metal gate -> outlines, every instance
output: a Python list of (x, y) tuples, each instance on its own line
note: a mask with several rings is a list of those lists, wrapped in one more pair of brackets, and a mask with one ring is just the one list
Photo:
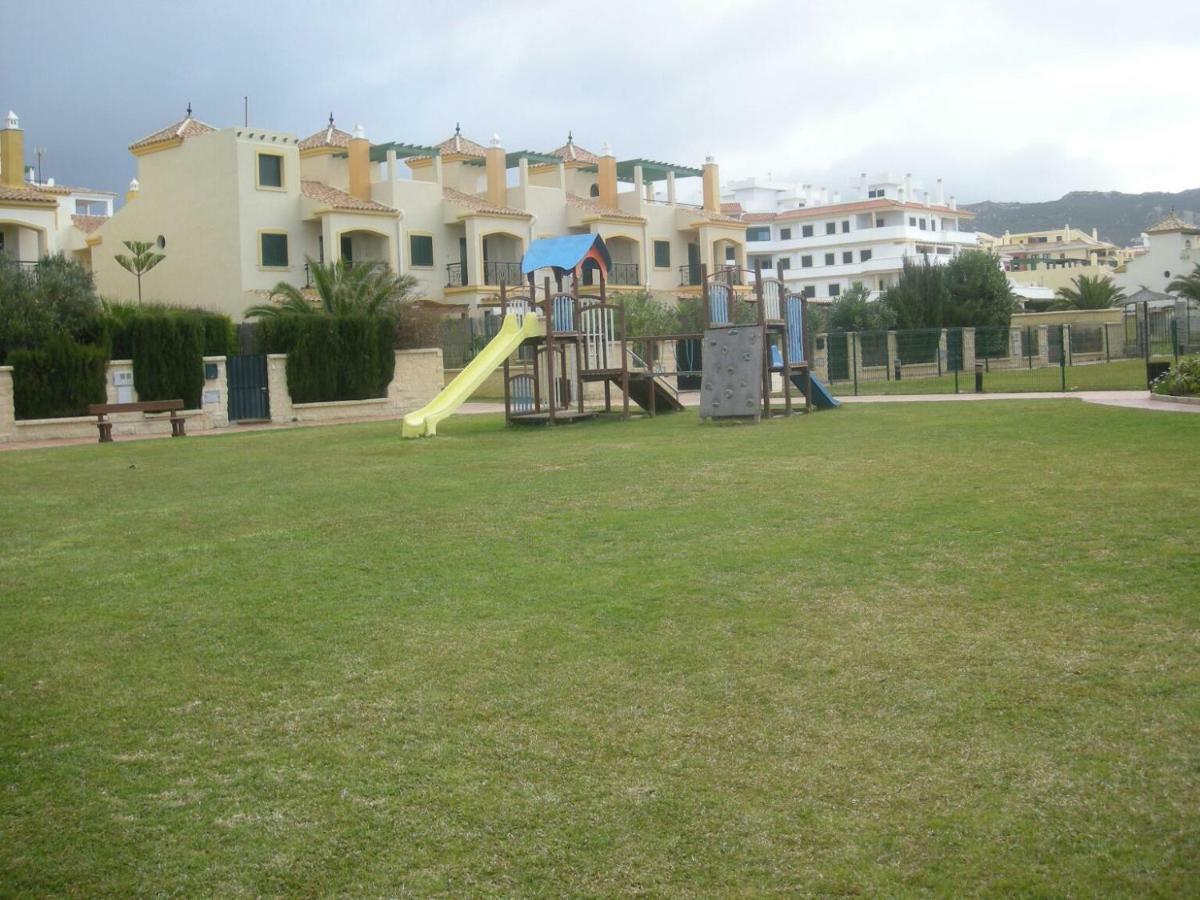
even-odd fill
[(269, 396), (267, 384), (267, 356), (260, 354), (249, 355), (231, 356), (227, 358), (228, 406), (228, 413), (230, 421), (266, 420), (270, 419)]

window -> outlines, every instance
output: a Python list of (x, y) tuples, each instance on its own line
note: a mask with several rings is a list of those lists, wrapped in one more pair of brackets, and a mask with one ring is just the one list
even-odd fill
[(590, 187), (589, 192), (590, 197), (595, 198), (599, 198), (599, 188), (597, 183), (593, 183)]
[(843, 233), (848, 233), (850, 230), (850, 220), (843, 220), (841, 229)]
[(791, 227), (780, 228), (780, 240), (790, 240), (792, 235), (791, 234)]
[(813, 237), (813, 225), (803, 225), (802, 228), (802, 237)]
[(257, 184), (258, 188), (277, 189), (283, 189), (283, 157), (277, 154), (267, 153), (257, 153)]
[(860, 262), (864, 262), (869, 261), (872, 257), (872, 250), (868, 249), (860, 250)]
[(824, 256), (824, 261), (825, 265), (830, 266), (835, 265), (836, 253), (826, 253)]
[(815, 287), (814, 285), (805, 285), (802, 292), (804, 296), (810, 298), (814, 298), (816, 294)]
[(725, 258), (726, 262), (736, 262), (736, 259), (734, 247), (731, 245), (727, 245), (725, 249)]
[(790, 257), (784, 257), (779, 260), (779, 267), (783, 270), (790, 270), (790, 264), (791, 260)]
[(763, 272), (770, 272), (773, 267), (772, 257), (767, 257), (760, 257), (752, 258), (750, 262), (750, 269), (754, 272), (760, 265)]
[(801, 255), (801, 268), (808, 268), (812, 267), (812, 255)]
[(1056, 236), (1056, 242), (1062, 242), (1062, 236), (1060, 235), (1058, 236)]
[(410, 234), (410, 265), (414, 267), (432, 267), (434, 263), (433, 256), (433, 239), (431, 235), (417, 234)]
[(769, 241), (771, 238), (770, 226), (757, 226), (748, 228), (746, 238), (747, 242)]
[(828, 235), (836, 234), (837, 228), (837, 223), (833, 222), (827, 222), (825, 225), (825, 233)]
[[(654, 243), (654, 263), (656, 268), (669, 268), (671, 264), (670, 251), (670, 242), (657, 240)], [(733, 248), (728, 246), (726, 256), (727, 260)]]
[(916, 217), (910, 217), (909, 220), (909, 226), (912, 227), (916, 227), (917, 223)]
[(885, 197), (885, 193), (884, 189), (880, 188), (881, 189), (870, 189), (868, 192), (868, 197), (869, 199)]
[(843, 264), (848, 264), (853, 262), (853, 251), (843, 251), (842, 256), (842, 260)]
[(836, 283), (828, 285), (828, 296), (832, 298), (840, 295), (840, 285)]
[(919, 221), (919, 230), (927, 230), (927, 222), (925, 218), (921, 218)]
[(285, 268), (289, 266), (288, 237), (286, 233), (270, 232), (261, 232), (260, 237), (260, 266), (264, 268)]
[(877, 217), (875, 221), (875, 227), (884, 227), (884, 217)]
[(75, 213), (80, 215), (105, 216), (109, 215), (107, 201), (99, 200), (77, 199), (75, 202)]

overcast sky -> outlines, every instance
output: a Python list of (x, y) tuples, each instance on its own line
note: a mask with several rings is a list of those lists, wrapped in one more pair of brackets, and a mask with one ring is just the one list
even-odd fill
[(1052, 199), (1069, 190), (1173, 191), (1200, 186), (1200, 15), (1197, 0), (1146, 2), (919, 2), (745, 0), (741, 2), (472, 2), (208, 0), (0, 0), (0, 105), (20, 114), (30, 163), (34, 147), (46, 147), (44, 173), (64, 182), (121, 191), (136, 171), (127, 144), (182, 117), (190, 100), (197, 118), (219, 127), (242, 123), (242, 96), (249, 94), (251, 124), (305, 136), (319, 129), (331, 110), (346, 131), (360, 121), (372, 140), (436, 143), (461, 121), (464, 134), (484, 144), (496, 132), (508, 149), (553, 149), (573, 130), (577, 143), (596, 152), (608, 141), (618, 158), (645, 157), (698, 166), (709, 153), (721, 164), (722, 180), (759, 175), (844, 189), (859, 171), (909, 173), (929, 183), (940, 176), (959, 201)]

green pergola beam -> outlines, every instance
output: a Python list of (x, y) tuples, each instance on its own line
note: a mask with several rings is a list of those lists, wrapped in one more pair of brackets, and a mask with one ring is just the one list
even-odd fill
[(673, 174), (675, 178), (699, 177), (703, 174), (701, 169), (659, 161), (643, 159), (637, 159), (617, 161), (617, 174), (618, 180), (629, 182), (634, 181), (634, 171), (635, 167), (641, 166), (644, 181), (653, 182), (666, 180), (669, 174)]

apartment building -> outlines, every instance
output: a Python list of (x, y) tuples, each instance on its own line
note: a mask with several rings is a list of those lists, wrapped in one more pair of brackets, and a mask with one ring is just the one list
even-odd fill
[(721, 196), (727, 213), (741, 215), (746, 227), (747, 262), (751, 269), (760, 263), (766, 269), (782, 266), (787, 286), (819, 301), (830, 301), (857, 283), (876, 294), (896, 282), (905, 260), (927, 256), (936, 263), (948, 261), (963, 250), (977, 248), (976, 234), (962, 228), (974, 215), (958, 208), (954, 197), (945, 198), (940, 178), (931, 192), (907, 175), (900, 179), (886, 174), (869, 180), (864, 172), (846, 195), (808, 184), (795, 187), (757, 178), (730, 183)]
[(1090, 233), (1067, 224), (1063, 228), (1017, 233), (1007, 231), (1000, 237), (977, 231), (980, 247), (993, 253), (999, 258), (1018, 297), (1026, 301), (1052, 302), (1056, 289), (1069, 286), (1074, 279), (1081, 275), (1092, 277), (1110, 277), (1118, 266), (1129, 256), (1128, 252), (1107, 241), (1102, 240), (1094, 227)]
[[(423, 296), (449, 306), (472, 309), (496, 300), (501, 282), (519, 283), (521, 257), (531, 239), (570, 233), (594, 233), (606, 239), (614, 262), (610, 283), (672, 296), (691, 287), (693, 271), (727, 257), (745, 261), (744, 223), (720, 210), (718, 165), (710, 159), (700, 169), (640, 158), (620, 160), (606, 147), (596, 154), (569, 140), (553, 152), (506, 151), (495, 134), (485, 146), (459, 130), (438, 144), (424, 145), (396, 141), (372, 144), (360, 126), (351, 133), (337, 128), (333, 118), (307, 138), (253, 127), (216, 128), (191, 116), (129, 145), (137, 163), (136, 189), (128, 203), (97, 232), (92, 261), (103, 292), (131, 298), (136, 287), (111, 258), (124, 240), (154, 240), (168, 258), (142, 281), (146, 298), (219, 309), (238, 318), (281, 280), (304, 287), (308, 260), (384, 265), (415, 277)], [(676, 202), (676, 181), (700, 177), (704, 202), (698, 206)]]
[(62, 253), (90, 266), (90, 248), (88, 242), (93, 234), (112, 214), (115, 195), (109, 192), (57, 184), (52, 177), (40, 182), (34, 167), (26, 164), (24, 134), (17, 113), (9, 111), (0, 130), (0, 253), (30, 265), (45, 255)]

